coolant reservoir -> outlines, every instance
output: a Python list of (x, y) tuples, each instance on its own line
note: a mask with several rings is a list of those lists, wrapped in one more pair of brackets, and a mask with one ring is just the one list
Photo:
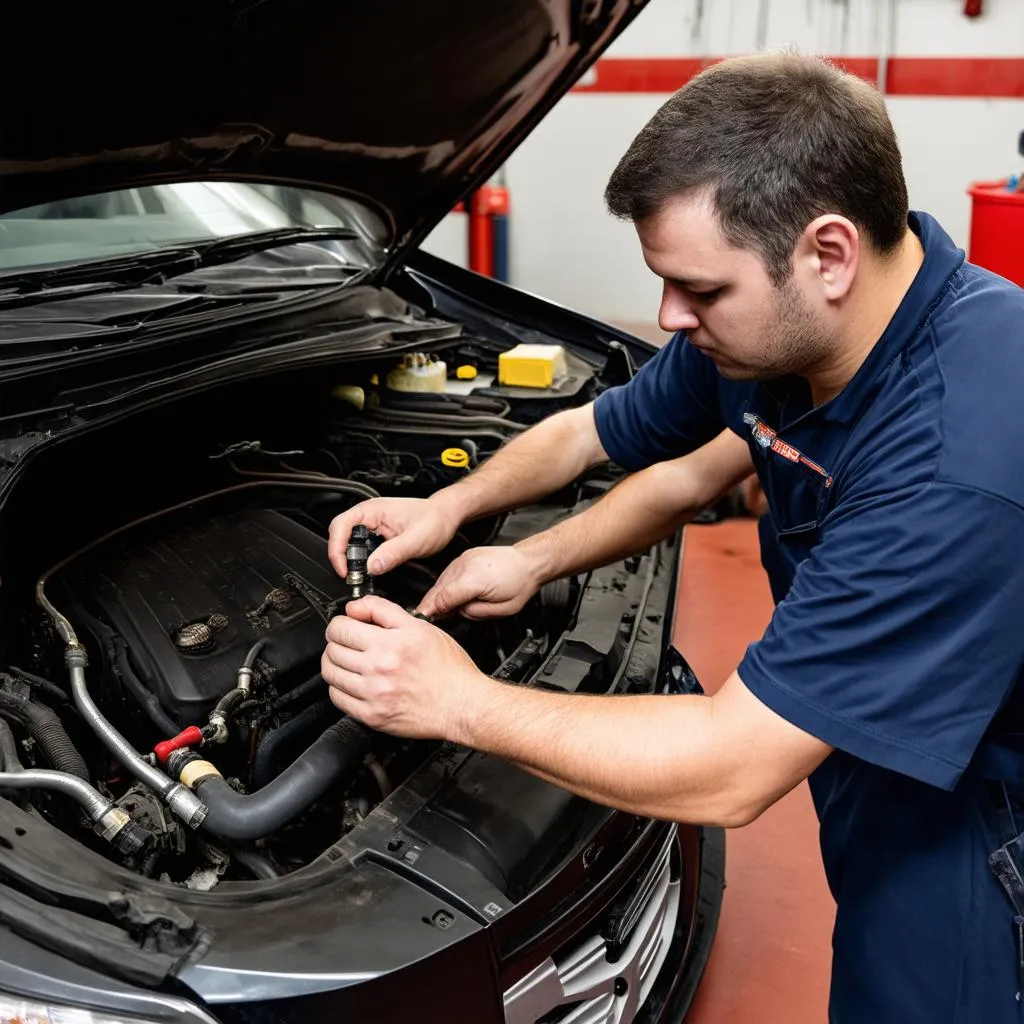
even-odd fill
[(432, 355), (421, 353), (406, 354), (400, 365), (388, 373), (386, 380), (387, 386), (393, 390), (407, 392), (444, 392), (447, 375), (446, 363)]

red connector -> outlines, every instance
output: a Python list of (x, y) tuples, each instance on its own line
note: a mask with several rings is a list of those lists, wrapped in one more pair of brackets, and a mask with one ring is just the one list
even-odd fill
[(185, 747), (197, 746), (201, 744), (204, 738), (201, 729), (196, 726), (190, 726), (171, 739), (158, 743), (154, 748), (154, 753), (160, 763), (165, 763), (173, 751)]

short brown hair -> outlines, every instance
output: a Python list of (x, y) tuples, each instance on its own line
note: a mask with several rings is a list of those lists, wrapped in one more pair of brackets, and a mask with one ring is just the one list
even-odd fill
[(705, 69), (671, 97), (640, 132), (618, 164), (606, 188), (605, 199), (611, 214), (638, 222), (657, 212), (671, 199), (707, 189), (713, 200), (723, 235), (730, 245), (757, 251), (776, 286), (789, 279), (794, 243), (809, 222), (824, 213), (838, 213), (852, 220), (881, 255), (892, 252), (907, 230), (908, 199), (899, 147), (881, 95), (873, 87), (821, 58), (785, 53), (732, 58)]

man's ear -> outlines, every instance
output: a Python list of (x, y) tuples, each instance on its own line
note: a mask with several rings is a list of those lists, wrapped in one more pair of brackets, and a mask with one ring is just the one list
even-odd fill
[(823, 297), (828, 301), (836, 301), (845, 297), (852, 286), (859, 265), (860, 241), (858, 229), (848, 218), (835, 214), (827, 214), (819, 217), (808, 224), (798, 241), (795, 255), (797, 260), (804, 262), (820, 288)]

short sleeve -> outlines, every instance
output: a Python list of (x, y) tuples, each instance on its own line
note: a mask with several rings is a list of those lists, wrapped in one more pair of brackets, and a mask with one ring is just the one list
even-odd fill
[(840, 506), (824, 521), (820, 541), (798, 569), (787, 597), (779, 604), (763, 639), (748, 648), (738, 675), (759, 700), (799, 728), (856, 757), (939, 787), (952, 789), (968, 765), (987, 728), (1015, 685), (1024, 653), (1024, 520), (1019, 506), (976, 489), (934, 481)]
[(629, 383), (606, 391), (597, 398), (594, 409), (596, 426), (604, 450), (614, 462), (628, 470), (639, 470), (664, 459), (677, 457), (697, 448), (714, 438), (724, 427), (719, 391), (719, 377), (713, 362), (693, 348), (682, 334), (677, 334), (653, 357), (645, 363)]

